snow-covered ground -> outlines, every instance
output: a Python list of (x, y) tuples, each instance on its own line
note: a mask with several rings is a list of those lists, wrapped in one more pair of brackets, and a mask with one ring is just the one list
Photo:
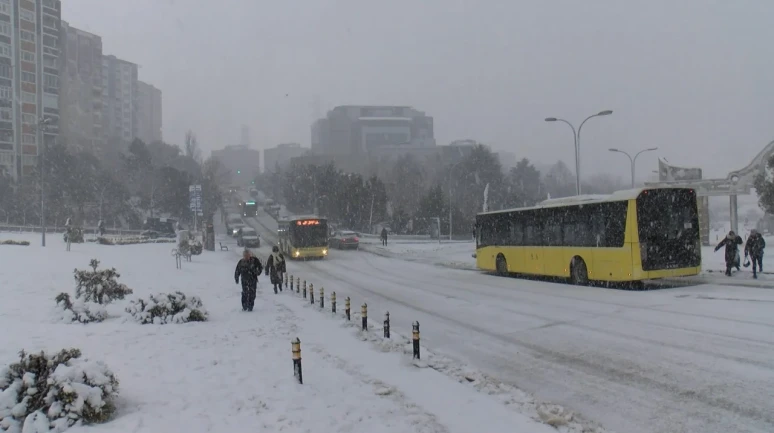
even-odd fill
[[(240, 250), (231, 242), (231, 252), (206, 252), (176, 270), (170, 244), (106, 246), (91, 243), (74, 244), (68, 253), (60, 237), (49, 237), (47, 249), (39, 246), (40, 235), (0, 233), (0, 240), (29, 240), (31, 246), (0, 246), (0, 367), (16, 361), (18, 351), (55, 350), (71, 347), (81, 348), (85, 357), (105, 361), (121, 381), (117, 418), (98, 427), (74, 427), (70, 432), (276, 432), (503, 432), (548, 432), (557, 430), (530, 418), (561, 419), (551, 415), (551, 407), (537, 406), (528, 396), (511, 387), (494, 384), (483, 375), (425, 351), (422, 363), (413, 364), (404, 335), (409, 323), (395, 317), (392, 343), (382, 342), (378, 328), (364, 334), (356, 328), (357, 316), (348, 324), (342, 316), (344, 299), (340, 294), (338, 317), (305, 304), (297, 295), (286, 292), (275, 296), (263, 280), (254, 313), (241, 312), (239, 287), (233, 282), (233, 270)], [(121, 275), (119, 281), (134, 289), (136, 296), (179, 290), (200, 297), (211, 316), (208, 323), (141, 325), (124, 318), (123, 309), (128, 299), (108, 308), (114, 317), (105, 322), (82, 325), (57, 323), (53, 319), (54, 296), (63, 291), (73, 293), (73, 268), (86, 269), (91, 258), (99, 258), (102, 267), (116, 267)], [(297, 384), (293, 377), (290, 341), (297, 336), (302, 342), (304, 385)]]
[[(408, 323), (417, 319), (422, 325), (424, 343), (436, 353), (478, 368), (493, 378), (527, 391), (540, 401), (555, 402), (615, 431), (634, 433), (684, 433), (774, 432), (774, 332), (774, 291), (760, 288), (707, 284), (643, 292), (632, 292), (498, 277), (432, 265), (445, 260), (436, 249), (456, 248), (460, 258), (472, 252), (472, 245), (449, 243), (422, 246), (408, 253), (408, 244), (395, 242), (379, 255), (355, 251), (332, 251), (325, 261), (291, 262), (291, 272), (315, 284), (353, 297), (353, 307), (367, 301), (373, 318), (389, 310), (396, 332), (409, 333)], [(257, 221), (272, 231), (272, 220), (260, 214)], [(722, 254), (705, 254), (705, 258), (722, 262)], [(409, 254), (420, 258), (408, 261), (395, 258)], [(737, 281), (741, 279), (723, 277), (719, 281)]]

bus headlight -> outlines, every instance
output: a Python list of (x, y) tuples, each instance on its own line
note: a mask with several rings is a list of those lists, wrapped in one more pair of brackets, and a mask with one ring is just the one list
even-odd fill
[(322, 251), (323, 255), (327, 255), (328, 254), (328, 250), (327, 249), (323, 249)]
[(297, 258), (298, 256), (299, 258), (300, 252), (301, 251), (296, 250), (293, 252), (293, 256)]

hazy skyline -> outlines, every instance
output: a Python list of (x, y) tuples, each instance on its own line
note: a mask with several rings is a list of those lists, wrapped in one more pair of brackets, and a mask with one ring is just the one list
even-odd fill
[(267, 148), (282, 142), (299, 142), (309, 147), (311, 121), (337, 105), (364, 104), (410, 105), (434, 117), (437, 144), (468, 138), (547, 164), (559, 159), (574, 167), (571, 130), (566, 125), (542, 121), (547, 116), (563, 117), (577, 125), (587, 116), (604, 109), (614, 110), (614, 115), (589, 121), (583, 128), (581, 147), (582, 175), (605, 171), (628, 180), (630, 163), (624, 156), (607, 152), (610, 146), (629, 151), (658, 146), (661, 150), (640, 156), (637, 167), (638, 179), (646, 178), (656, 167), (657, 157), (665, 157), (674, 165), (704, 167), (706, 177), (718, 177), (747, 164), (774, 136), (771, 119), (774, 108), (772, 31), (768, 26), (774, 3), (765, 1), (727, 2), (703, 0), (618, 2), (613, 0), (577, 1), (468, 2), (448, 0), (369, 2), (350, 0), (318, 0), (279, 2), (228, 0), (215, 3), (198, 0), (137, 0), (130, 2), (95, 0), (64, 0), (62, 17), (73, 26), (102, 35), (104, 52), (140, 64), (140, 78), (164, 91), (164, 141), (181, 145), (186, 129), (193, 129), (206, 152), (239, 141), (241, 124), (249, 125), (255, 148)]

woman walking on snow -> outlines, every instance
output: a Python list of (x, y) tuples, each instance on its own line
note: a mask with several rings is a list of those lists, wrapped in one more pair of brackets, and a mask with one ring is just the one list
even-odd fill
[(279, 252), (279, 248), (275, 245), (272, 249), (272, 254), (268, 257), (265, 268), (265, 273), (270, 276), (270, 280), (274, 287), (274, 293), (277, 294), (278, 290), (282, 291), (283, 274), (286, 272), (286, 264), (284, 256)]
[(743, 241), (740, 236), (736, 235), (734, 231), (730, 231), (726, 237), (715, 247), (715, 252), (724, 247), (725, 247), (726, 276), (732, 276), (731, 271), (734, 266), (740, 271), (739, 249), (739, 245), (742, 245)]

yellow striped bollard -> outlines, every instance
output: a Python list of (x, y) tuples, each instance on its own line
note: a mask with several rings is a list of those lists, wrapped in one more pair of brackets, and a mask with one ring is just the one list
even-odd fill
[(300, 384), (304, 384), (303, 383), (301, 357), (300, 338), (296, 338), (291, 342), (292, 346), (292, 355), (293, 363), (294, 375)]
[(310, 283), (309, 290), (310, 300), (310, 302), (313, 306), (315, 302), (314, 299), (314, 291), (313, 284)]
[(362, 330), (367, 332), (367, 305), (365, 302), (361, 307), (362, 326)]
[(333, 291), (331, 295), (332, 313), (336, 314), (336, 293), (334, 292)]

